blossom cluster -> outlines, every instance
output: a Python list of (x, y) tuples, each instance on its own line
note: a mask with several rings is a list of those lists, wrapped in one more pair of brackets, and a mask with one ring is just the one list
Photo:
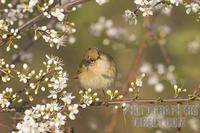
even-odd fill
[[(62, 33), (57, 33), (61, 31), (59, 31), (53, 30), (55, 31), (50, 31), (47, 33), (52, 34), (52, 38), (48, 38), (48, 35), (46, 35), (45, 40), (46, 41), (50, 43), (50, 46), (56, 45), (58, 50), (59, 46), (63, 46), (67, 41), (71, 44), (75, 42), (74, 38), (71, 34), (75, 32), (75, 28), (72, 28), (73, 23), (68, 23), (66, 19), (67, 19), (63, 6), (60, 6), (58, 1), (53, 0), (47, 1), (32, 0), (28, 1), (20, 1), (15, 4), (6, 2), (7, 1), (1, 1), (2, 4), (5, 4), (0, 15), (1, 16), (5, 17), (5, 19), (1, 19), (0, 22), (0, 37), (1, 43), (5, 43), (7, 47), (7, 51), (11, 51), (10, 50), (13, 46), (15, 49), (18, 48), (17, 41), (18, 40), (22, 38), (21, 30), (23, 29), (25, 25), (31, 21), (31, 17), (35, 16), (35, 14), (39, 15), (43, 14), (42, 15), (49, 19), (54, 17), (58, 20), (56, 20), (57, 23), (61, 22), (66, 27), (68, 32)], [(35, 24), (36, 29), (37, 29), (41, 28), (36, 25)]]
[(8, 45), (6, 50), (9, 51), (10, 51), (11, 47), (14, 47), (16, 50), (18, 47), (18, 45), (13, 43), (14, 40), (18, 40), (21, 39), (21, 35), (18, 34), (18, 29), (16, 28), (17, 29), (13, 28), (10, 28), (10, 24), (5, 20), (1, 19), (0, 22), (0, 36), (2, 39), (2, 41), (7, 40), (5, 39), (9, 40), (5, 43)]
[(90, 88), (84, 91), (83, 90), (79, 91), (80, 97), (81, 95), (81, 99), (80, 102), (81, 100), (81, 105), (79, 105), (83, 108), (84, 108), (91, 105), (94, 101), (99, 101), (99, 97), (98, 99), (97, 94), (96, 92), (92, 92), (92, 89)]
[(8, 87), (1, 93), (0, 94), (0, 105), (2, 109), (7, 109), (12, 105), (10, 104), (21, 103), (22, 101), (22, 99), (21, 99), (17, 96), (18, 95), (13, 93), (13, 89), (12, 88), (8, 88)]
[(123, 95), (120, 95), (118, 90), (111, 90), (109, 88), (106, 92), (106, 93), (109, 97), (110, 100), (118, 100), (123, 98)]
[(154, 12), (160, 10), (162, 14), (163, 13), (167, 15), (171, 13), (171, 10), (173, 6), (177, 6), (181, 5), (185, 6), (186, 10), (186, 14), (188, 14), (192, 12), (194, 13), (198, 13), (200, 11), (200, 7), (199, 3), (195, 1), (191, 1), (190, 3), (185, 2), (182, 0), (168, 0), (170, 1), (164, 0), (134, 0), (134, 4), (135, 3), (137, 8), (133, 11), (129, 10), (130, 9), (125, 10), (125, 15), (124, 13), (125, 20), (129, 22), (129, 24), (133, 24), (131, 23), (137, 24), (137, 13), (139, 10), (142, 14), (142, 16), (150, 16), (154, 14)]
[(42, 105), (38, 104), (34, 107), (25, 111), (25, 115), (24, 116), (23, 121), (19, 122), (16, 127), (17, 128), (16, 130), (18, 131), (13, 131), (13, 133), (29, 133), (27, 132), (34, 133), (32, 132), (39, 133), (49, 132), (53, 131), (57, 133), (61, 133), (62, 131), (61, 125), (62, 126), (65, 124), (66, 120), (66, 115), (60, 112), (61, 108), (57, 103), (51, 103), (49, 104)]
[(11, 64), (7, 64), (3, 58), (1, 58), (0, 61), (0, 67), (1, 81), (6, 82), (10, 81), (12, 76), (12, 75), (11, 72), (12, 74), (12, 69), (16, 67), (15, 66), (14, 64), (9, 65)]
[(177, 98), (175, 97), (179, 97), (180, 94), (186, 92), (187, 90), (188, 89), (184, 89), (180, 87), (175, 84), (174, 86), (174, 90), (175, 96), (173, 97)]
[(67, 42), (73, 44), (75, 41), (74, 37), (71, 34), (75, 33), (77, 31), (72, 27), (73, 23), (71, 24), (62, 25), (58, 26), (59, 28), (62, 27), (62, 30), (48, 29), (47, 26), (38, 27), (35, 31), (35, 34), (34, 39), (37, 40), (38, 36), (38, 34), (42, 36), (42, 37), (45, 41), (45, 42), (49, 43), (50, 47), (56, 46), (57, 50), (58, 49), (62, 46), (65, 46)]
[(37, 0), (30, 0), (28, 5), (30, 9), (31, 7), (32, 9), (37, 7), (37, 9), (43, 13), (43, 15), (47, 17), (47, 18), (51, 18), (52, 16), (57, 18), (59, 21), (63, 21), (65, 17), (64, 10), (63, 8), (59, 8), (57, 7), (51, 10), (52, 5), (56, 4), (56, 1), (52, 0), (47, 1), (49, 2), (43, 2), (45, 3), (40, 2)]
[[(46, 55), (47, 60), (43, 62), (45, 69), (42, 69), (38, 72), (30, 68), (27, 64), (22, 64), (23, 71), (19, 71), (13, 67), (13, 69), (11, 72), (14, 76), (16, 75), (21, 83), (25, 84), (25, 89), (14, 92), (12, 88), (6, 88), (0, 95), (0, 102), (1, 110), (14, 109), (16, 105), (17, 107), (23, 100), (20, 98), (22, 93), (28, 96), (30, 102), (34, 100), (34, 96), (32, 92), (37, 95), (39, 90), (44, 91), (48, 91), (49, 93), (47, 97), (52, 102), (44, 104), (38, 104), (29, 109), (26, 110), (22, 121), (18, 123), (16, 127), (16, 131), (12, 132), (24, 133), (29, 132), (48, 132), (52, 131), (57, 132), (62, 132), (64, 128), (61, 128), (66, 122), (67, 117), (72, 120), (76, 119), (75, 115), (79, 112), (78, 108), (84, 106), (81, 104), (72, 103), (72, 100), (76, 97), (69, 93), (65, 90), (67, 86), (68, 75), (63, 69), (61, 60), (58, 57)], [(5, 64), (5, 60), (0, 60), (3, 67)], [(94, 98), (95, 98), (97, 94), (93, 94)], [(0, 70), (3, 70), (2, 67)]]
[[(38, 94), (38, 92), (39, 90), (44, 91), (48, 90), (49, 94), (50, 93), (48, 97), (53, 99), (57, 99), (58, 97), (58, 93), (60, 96), (61, 94), (63, 95), (58, 98), (62, 98), (61, 99), (67, 95), (69, 95), (65, 92), (62, 94), (63, 90), (67, 87), (68, 75), (63, 69), (61, 60), (57, 57), (51, 56), (46, 55), (47, 61), (44, 61), (43, 63), (45, 67), (45, 69), (40, 69), (39, 72), (36, 71), (32, 69), (25, 63), (22, 66), (23, 70), (21, 71), (14, 69), (15, 67), (16, 66), (12, 64), (10, 65), (5, 63), (4, 59), (2, 59), (1, 58), (0, 63), (1, 81), (6, 82), (10, 81), (13, 76), (14, 79), (15, 75), (20, 80), (18, 81), (26, 85), (24, 87), (25, 91), (24, 93), (28, 96), (30, 101), (34, 100), (33, 99), (32, 92), (34, 92), (34, 94)], [(46, 89), (47, 87), (52, 89)]]
[(102, 5), (110, 1), (108, 0), (96, 0), (96, 2), (100, 5)]
[(121, 27), (114, 26), (113, 21), (110, 19), (106, 19), (105, 17), (101, 16), (96, 23), (91, 24), (90, 29), (91, 34), (97, 37), (102, 36), (104, 37), (103, 42), (102, 40), (103, 45), (107, 46), (111, 44), (113, 44), (112, 47), (113, 49), (117, 49), (129, 46), (127, 45), (136, 40), (136, 36), (134, 34), (130, 33), (129, 33), (128, 29)]
[[(50, 90), (50, 95), (47, 97), (55, 99), (59, 98), (58, 97), (58, 93), (62, 92), (64, 88), (65, 89), (67, 87), (68, 75), (67, 73), (63, 71), (62, 64), (59, 58), (55, 57), (49, 57), (48, 55), (46, 56), (48, 60), (47, 62), (43, 62), (43, 63), (46, 67), (47, 68), (47, 72), (44, 73), (53, 73), (53, 76), (49, 77), (49, 81), (51, 82), (48, 83), (48, 87), (52, 88), (52, 90)], [(47, 82), (47, 79), (46, 80)]]
[(137, 76), (135, 81), (133, 83), (132, 81), (128, 90), (130, 93), (132, 97), (137, 99), (139, 96), (139, 92), (140, 90), (143, 86), (143, 81), (145, 77), (145, 73), (140, 74), (142, 75)]
[[(43, 91), (47, 91), (51, 94), (48, 95), (48, 98), (57, 99), (59, 94), (67, 87), (68, 75), (63, 69), (61, 60), (57, 57), (51, 56), (46, 55), (47, 61), (44, 61), (43, 63), (45, 67), (45, 69), (41, 69), (38, 73), (36, 71), (32, 70), (29, 72), (25, 74), (21, 73), (18, 72), (19, 81), (21, 81), (26, 84), (28, 83), (29, 88), (25, 88), (26, 92), (24, 93), (29, 96), (29, 100), (32, 101), (33, 99), (31, 92), (34, 91), (34, 94), (38, 94), (39, 89), (40, 90)], [(46, 89), (47, 87), (52, 89)], [(27, 68), (26, 64), (24, 67)], [(61, 96), (60, 98), (62, 98)]]

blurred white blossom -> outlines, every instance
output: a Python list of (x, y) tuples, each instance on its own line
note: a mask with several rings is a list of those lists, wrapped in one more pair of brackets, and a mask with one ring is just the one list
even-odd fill
[(129, 22), (129, 24), (133, 24), (131, 23), (137, 24), (137, 18), (136, 14), (132, 11), (127, 9), (128, 10), (125, 10), (124, 16), (125, 20)]
[(194, 118), (193, 118), (189, 120), (188, 123), (191, 129), (195, 132), (199, 132), (200, 129), (199, 124), (200, 121), (198, 119)]
[(186, 6), (187, 10), (186, 8), (186, 13), (189, 14), (190, 12), (194, 12), (194, 13), (198, 12), (199, 8), (200, 10), (200, 5), (197, 3), (189, 3), (191, 4), (187, 4)]
[(194, 41), (190, 41), (187, 45), (187, 48), (188, 52), (192, 54), (196, 54), (199, 50), (200, 46), (200, 43), (196, 40), (192, 40)]
[(171, 3), (177, 5), (175, 6), (180, 6), (178, 5), (183, 3), (183, 0), (170, 0)]
[(155, 65), (145, 62), (140, 68), (140, 72), (143, 73), (145, 73), (147, 76), (147, 83), (148, 85), (153, 87), (155, 91), (155, 92), (160, 93), (164, 91), (165, 87), (163, 81), (167, 81), (171, 84), (173, 85), (176, 84), (176, 81), (174, 73), (175, 67), (172, 65), (168, 66), (168, 67), (163, 64), (159, 63)]
[(118, 26), (114, 26), (113, 21), (111, 19), (107, 19), (104, 17), (100, 17), (96, 23), (91, 24), (90, 29), (91, 34), (97, 37), (101, 36), (105, 36), (102, 42), (105, 46), (111, 45), (113, 49), (118, 49), (126, 47), (128, 47), (129, 43), (130, 43), (136, 40), (136, 36), (134, 34), (130, 33), (129, 32), (127, 28), (122, 27)]
[(96, 0), (96, 2), (100, 5), (102, 5), (110, 1), (108, 0)]

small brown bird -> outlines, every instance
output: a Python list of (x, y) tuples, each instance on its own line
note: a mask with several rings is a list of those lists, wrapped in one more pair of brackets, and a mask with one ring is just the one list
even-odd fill
[(102, 90), (109, 89), (114, 82), (116, 75), (116, 65), (112, 57), (96, 48), (89, 48), (85, 55), (85, 56), (80, 65), (79, 69), (77, 73), (77, 77), (80, 83), (81, 87), (84, 87), (82, 88), (86, 89), (90, 88), (95, 90), (100, 89), (104, 89)]

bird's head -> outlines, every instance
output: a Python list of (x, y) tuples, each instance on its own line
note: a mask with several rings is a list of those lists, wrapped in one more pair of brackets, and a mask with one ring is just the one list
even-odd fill
[(88, 61), (92, 61), (90, 62), (95, 61), (100, 58), (100, 51), (96, 48), (89, 48), (87, 52), (86, 51), (85, 59)]

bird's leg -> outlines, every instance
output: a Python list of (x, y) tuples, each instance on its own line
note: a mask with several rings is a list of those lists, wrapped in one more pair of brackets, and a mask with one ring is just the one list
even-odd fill
[(106, 93), (104, 89), (102, 89), (103, 93), (105, 99), (107, 100)]
[(109, 97), (108, 99), (106, 96), (106, 94), (105, 89), (102, 89), (104, 96), (105, 100), (103, 101), (105, 101), (105, 105), (108, 106)]

